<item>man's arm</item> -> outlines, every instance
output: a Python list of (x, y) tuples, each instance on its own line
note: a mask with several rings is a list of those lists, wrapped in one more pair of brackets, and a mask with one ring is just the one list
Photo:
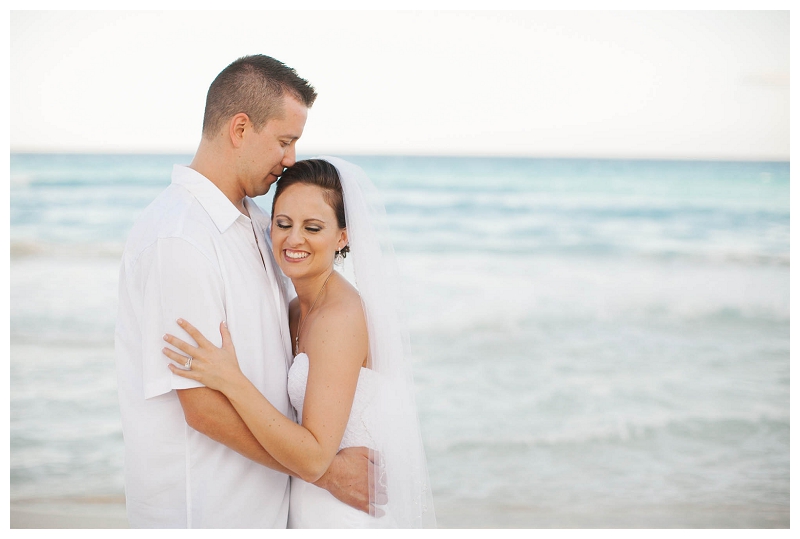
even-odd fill
[[(162, 337), (167, 332), (191, 341), (175, 321), (179, 317), (189, 320), (216, 345), (220, 346), (219, 322), (225, 318), (222, 281), (218, 271), (196, 246), (180, 238), (162, 238), (152, 247), (154, 251), (144, 287), (144, 311), (153, 315), (143, 318), (144, 383), (146, 399), (176, 389), (188, 425), (257, 463), (283, 473), (292, 473), (277, 462), (258, 442), (225, 396), (198, 383), (172, 374), (167, 367), (169, 360), (161, 351), (165, 344)], [(368, 472), (363, 465), (363, 459), (346, 458), (353, 451), (344, 450), (344, 457), (337, 455), (331, 468), (318, 483), (340, 500), (364, 511), (368, 510)]]
[(176, 390), (187, 424), (193, 428), (258, 463), (283, 473), (290, 473), (266, 452), (247, 428), (243, 421), (225, 396), (196, 382), (173, 375), (166, 366), (171, 362), (161, 351), (166, 344), (162, 338), (165, 333), (183, 334), (176, 322), (177, 317), (185, 317), (208, 335), (211, 341), (220, 341), (219, 322), (225, 318), (224, 295), (224, 284), (219, 270), (197, 246), (182, 238), (159, 238), (153, 248), (152, 262), (145, 266), (148, 271), (144, 289), (145, 312), (152, 314), (143, 320), (145, 384), (155, 388), (153, 394)]
[(179, 399), (183, 408), (186, 421), (189, 426), (248, 458), (256, 462), (279, 472), (292, 475), (292, 472), (281, 465), (264, 449), (252, 434), (226, 397), (220, 392), (205, 387), (177, 390)]
[[(196, 430), (223, 444), (253, 461), (277, 471), (296, 476), (292, 471), (285, 468), (272, 457), (258, 442), (226, 397), (220, 392), (205, 387), (177, 390), (187, 424)], [(369, 513), (369, 468), (372, 464), (367, 447), (344, 448), (336, 455), (328, 470), (315, 484), (328, 491), (335, 497), (344, 503), (365, 512)]]

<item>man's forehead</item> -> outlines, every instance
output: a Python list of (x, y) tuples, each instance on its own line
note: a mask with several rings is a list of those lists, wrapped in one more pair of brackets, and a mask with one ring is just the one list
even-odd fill
[(280, 121), (286, 120), (289, 115), (298, 115), (307, 116), (308, 107), (303, 103), (289, 93), (286, 93), (280, 97), (278, 105), (271, 110), (267, 122)]
[(301, 102), (289, 94), (285, 94), (283, 98), (282, 104), (278, 114), (273, 117), (272, 120), (278, 129), (282, 132), (280, 134), (297, 138), (302, 134), (302, 130), (306, 121), (308, 108)]

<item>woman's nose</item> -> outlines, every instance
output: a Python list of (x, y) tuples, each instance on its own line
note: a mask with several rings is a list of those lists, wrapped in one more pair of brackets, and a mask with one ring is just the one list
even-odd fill
[(303, 242), (303, 238), (301, 233), (298, 227), (292, 227), (289, 232), (287, 239), (287, 241), (290, 246), (295, 246), (299, 245)]

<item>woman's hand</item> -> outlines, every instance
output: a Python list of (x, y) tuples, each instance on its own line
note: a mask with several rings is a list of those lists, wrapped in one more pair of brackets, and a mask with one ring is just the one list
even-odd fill
[(228, 328), (224, 321), (220, 325), (220, 331), (222, 338), (222, 348), (217, 347), (209, 341), (194, 327), (183, 319), (178, 319), (177, 323), (198, 343), (197, 347), (191, 345), (174, 336), (167, 334), (163, 339), (186, 354), (186, 356), (181, 355), (166, 347), (162, 351), (166, 356), (182, 366), (186, 364), (189, 355), (192, 359), (190, 370), (179, 368), (172, 364), (168, 365), (169, 369), (176, 375), (198, 381), (207, 387), (226, 393), (226, 388), (245, 377), (240, 369)]

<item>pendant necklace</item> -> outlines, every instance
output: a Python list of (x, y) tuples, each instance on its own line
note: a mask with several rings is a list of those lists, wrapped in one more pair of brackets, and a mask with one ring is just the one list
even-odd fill
[(328, 281), (333, 273), (333, 269), (326, 279), (317, 296), (314, 302), (305, 317), (303, 317), (300, 321), (299, 327), (296, 335), (295, 342), (295, 355), (297, 355), (299, 350), (299, 338), (302, 327), (304, 322), (313, 309), (320, 297)]

